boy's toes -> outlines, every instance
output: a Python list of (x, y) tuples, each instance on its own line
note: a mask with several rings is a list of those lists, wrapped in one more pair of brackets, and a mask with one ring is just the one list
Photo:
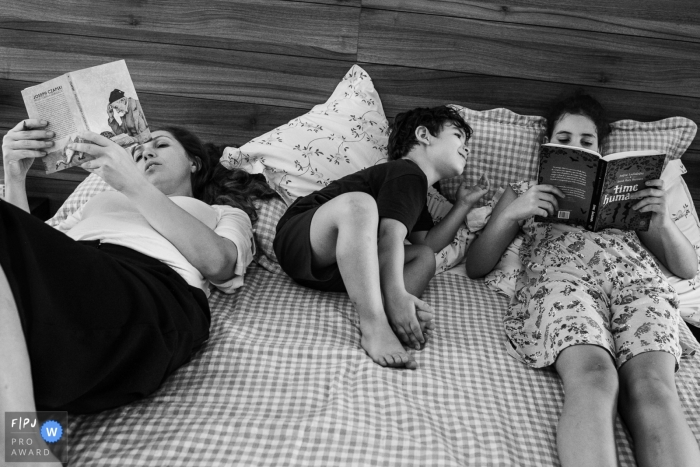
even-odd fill
[(386, 358), (389, 367), (400, 368), (417, 369), (418, 365), (413, 356), (404, 352), (388, 355)]

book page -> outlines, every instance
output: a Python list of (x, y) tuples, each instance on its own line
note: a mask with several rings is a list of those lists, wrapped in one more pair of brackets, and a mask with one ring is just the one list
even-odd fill
[(609, 161), (617, 160), (625, 158), (634, 157), (640, 157), (657, 154), (659, 154), (662, 152), (655, 150), (640, 150), (636, 151), (629, 151), (610, 154), (603, 157), (604, 160)]
[(543, 217), (537, 216), (535, 221), (560, 222), (585, 226), (588, 219), (600, 157), (596, 152), (558, 145), (553, 145), (546, 144), (541, 147), (538, 179), (538, 183), (552, 185), (557, 187), (567, 196), (557, 199), (559, 210), (553, 216)]
[(55, 132), (55, 137), (51, 139), (55, 144), (50, 152), (41, 159), (48, 174), (67, 167), (70, 163), (69, 158), (66, 152), (66, 145), (74, 139), (77, 132), (87, 129), (80, 116), (78, 104), (71, 89), (70, 82), (65, 74), (44, 83), (24, 89), (22, 95), (29, 117), (33, 119), (44, 119), (50, 123), (45, 129)]

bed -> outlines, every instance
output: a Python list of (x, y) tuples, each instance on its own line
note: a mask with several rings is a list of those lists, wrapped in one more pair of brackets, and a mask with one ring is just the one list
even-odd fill
[[(700, 123), (700, 40), (697, 10), (690, 0), (676, 1), (663, 8), (640, 8), (639, 2), (559, 2), (556, 6), (535, 2), (351, 0), (215, 0), (203, 8), (180, 2), (132, 2), (126, 10), (106, 0), (11, 3), (0, 14), (0, 56), (5, 64), (0, 80), (0, 127), (4, 132), (26, 116), (19, 90), (68, 71), (125, 58), (151, 127), (175, 123), (196, 130), (206, 140), (222, 143), (253, 143), (325, 101), (356, 62), (371, 77), (383, 105), (384, 122), (409, 107), (449, 103), (464, 106), (481, 134), (486, 133), (476, 120), (491, 109), (508, 108), (536, 134), (539, 116), (553, 97), (582, 86), (609, 105), (613, 118), (650, 122), (677, 116)], [(531, 466), (558, 465), (554, 433), (564, 397), (559, 378), (552, 370), (529, 370), (506, 354), (501, 318), (509, 300), (494, 290), (513, 275), (506, 267), (488, 282), (468, 279), (452, 253), (436, 258), (440, 271), (431, 282), (423, 298), (437, 310), (435, 334), (423, 351), (412, 351), (421, 366), (417, 371), (387, 370), (373, 363), (361, 349), (358, 319), (346, 295), (318, 292), (298, 286), (278, 271), (269, 248), (270, 232), (281, 207), (263, 205), (256, 230), (259, 251), (245, 278), (246, 285), (233, 294), (212, 293), (212, 333), (209, 341), (152, 396), (122, 408), (91, 415), (71, 415), (67, 431), (71, 466), (202, 465), (338, 465)], [(30, 172), (29, 195), (49, 200), (52, 214), (74, 201), (87, 174), (72, 168), (49, 178), (37, 167)], [(693, 201), (700, 198), (700, 140), (694, 130), (682, 135), (686, 209), (681, 206), (677, 220), (698, 226)], [(690, 427), (700, 441), (700, 358), (687, 356), (677, 376), (677, 386)], [(628, 433), (618, 419), (615, 431), (620, 465), (635, 466)], [(480, 166), (514, 177), (497, 159), (479, 159), (484, 163), (466, 176), (476, 179)], [(455, 249), (463, 248), (472, 232), (467, 224)], [(545, 68), (541, 62), (554, 54), (561, 66)], [(683, 340), (697, 350), (689, 330), (682, 329)], [(551, 37), (561, 37), (567, 50), (559, 52)], [(456, 186), (448, 184), (440, 188), (447, 198)], [(699, 284), (684, 283), (689, 298)], [(42, 21), (36, 21), (37, 8), (43, 9)]]
[[(345, 294), (318, 292), (300, 287), (287, 278), (254, 265), (249, 272), (246, 286), (230, 298), (216, 292), (212, 297), (213, 315), (211, 339), (189, 364), (177, 371), (157, 393), (143, 401), (97, 415), (70, 417), (70, 455), (73, 465), (106, 466), (192, 465), (319, 466), (337, 465), (532, 466), (558, 465), (554, 434), (564, 395), (557, 374), (549, 370), (528, 370), (505, 353), (500, 312), (507, 302), (484, 287), (483, 282), (448, 273), (435, 277), (424, 296), (437, 310), (435, 335), (423, 351), (413, 351), (422, 369), (415, 371), (391, 371), (374, 364), (361, 349), (357, 316)], [(687, 416), (696, 436), (700, 437), (700, 407), (697, 384), (700, 360), (689, 359), (678, 374), (677, 384)], [(635, 465), (627, 435), (618, 420), (616, 429), (620, 466)]]

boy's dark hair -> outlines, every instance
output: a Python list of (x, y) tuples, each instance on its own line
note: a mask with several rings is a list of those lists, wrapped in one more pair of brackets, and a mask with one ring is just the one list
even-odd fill
[(550, 108), (547, 115), (547, 138), (551, 139), (554, 127), (559, 120), (565, 115), (582, 115), (591, 119), (595, 125), (600, 147), (611, 131), (606, 110), (599, 101), (582, 90), (578, 90), (573, 94), (559, 100), (554, 103)]
[(395, 118), (391, 128), (388, 144), (388, 156), (389, 160), (396, 160), (405, 156), (418, 142), (415, 135), (416, 128), (420, 126), (425, 126), (432, 136), (437, 136), (443, 128), (446, 123), (451, 123), (456, 127), (464, 131), (467, 142), (472, 134), (472, 129), (455, 109), (447, 106), (439, 106), (431, 108), (416, 108), (412, 110), (398, 114)]

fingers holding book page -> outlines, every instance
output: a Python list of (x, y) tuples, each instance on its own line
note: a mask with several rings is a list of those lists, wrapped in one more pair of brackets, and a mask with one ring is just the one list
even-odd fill
[(54, 132), (45, 130), (48, 124), (46, 120), (32, 119), (25, 119), (13, 127), (3, 138), (2, 152), (6, 183), (24, 182), (29, 169), (36, 158), (46, 157), (47, 151), (55, 144), (49, 139), (54, 137)]
[(663, 180), (659, 179), (645, 181), (646, 188), (638, 191), (630, 196), (634, 199), (640, 199), (640, 201), (634, 204), (632, 208), (641, 212), (652, 212), (652, 223), (657, 224), (665, 222), (672, 222), (668, 208), (668, 200), (666, 192), (663, 188), (664, 184)]
[(518, 222), (529, 218), (533, 216), (546, 216), (551, 215), (558, 210), (558, 198), (564, 198), (565, 194), (558, 188), (552, 185), (541, 184), (532, 186), (529, 190), (509, 204), (504, 212), (511, 220)]
[(68, 146), (71, 150), (81, 153), (79, 157), (86, 158), (80, 166), (89, 172), (98, 174), (102, 179), (116, 190), (121, 192), (135, 184), (147, 182), (143, 174), (138, 169), (129, 151), (104, 136), (88, 131), (83, 131), (77, 136), (85, 142), (77, 143), (73, 142)]

